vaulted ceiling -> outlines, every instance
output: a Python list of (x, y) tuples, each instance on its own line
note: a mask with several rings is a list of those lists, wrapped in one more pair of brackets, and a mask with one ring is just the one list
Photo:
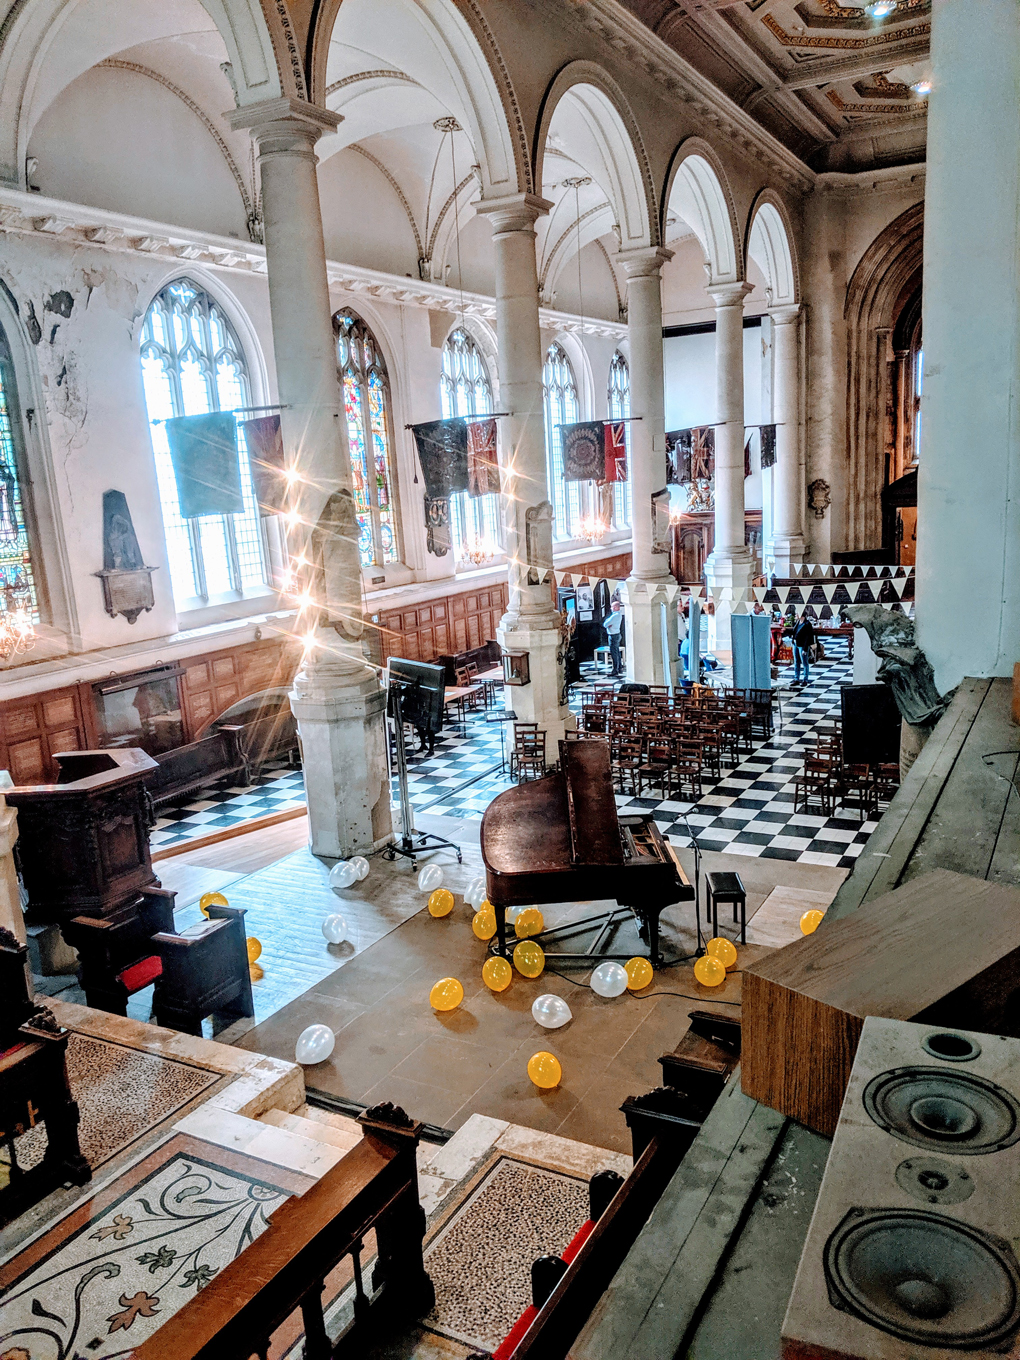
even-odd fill
[(910, 86), (926, 73), (929, 51), (931, 0), (896, 0), (888, 15), (872, 18), (859, 0), (683, 0), (621, 0), (625, 7), (796, 153), (818, 170), (855, 171), (924, 160), (926, 133), (926, 102)]

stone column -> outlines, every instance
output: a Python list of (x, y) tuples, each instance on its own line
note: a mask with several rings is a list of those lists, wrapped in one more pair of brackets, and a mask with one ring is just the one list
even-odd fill
[(803, 493), (800, 454), (799, 304), (772, 309), (774, 358), (774, 394), (773, 417), (776, 422), (776, 459), (774, 483), (774, 524), (772, 548), (777, 576), (788, 576), (796, 566), (804, 561), (806, 548), (803, 527)]
[(924, 243), (922, 438), (919, 459), (916, 589), (917, 639), (934, 667), (937, 687), (944, 694), (965, 677), (1008, 676), (1020, 655), (1020, 427), (1017, 420), (1020, 299), (1017, 276), (1020, 253), (1020, 167), (1015, 150), (1020, 139), (1020, 107), (1015, 90), (1020, 62), (1020, 8), (1011, 0), (939, 0), (932, 13), (933, 86), (929, 101)]
[[(666, 484), (661, 268), (673, 255), (668, 249), (653, 247), (622, 252), (618, 256), (628, 276), (628, 328), (630, 344), (631, 416), (641, 417), (630, 424), (630, 478), (632, 493), (632, 567), (624, 597), (627, 653), (626, 679), (656, 685), (675, 683), (677, 666), (677, 628), (674, 581), (669, 568), (669, 554), (654, 552), (650, 498)], [(662, 616), (666, 609), (668, 668), (664, 659)]]
[(339, 115), (299, 100), (280, 98), (231, 111), (231, 126), (249, 129), (258, 147), (274, 347), (286, 464), (293, 477), (287, 519), (289, 550), (304, 601), (297, 626), (307, 648), (289, 699), (299, 727), (313, 852), (328, 858), (344, 857), (385, 843), (391, 835), (383, 692), (362, 651), (361, 580), (348, 439), (338, 378), (316, 171), (315, 144), (321, 134), (338, 126)]
[(546, 750), (550, 762), (558, 757), (557, 743), (567, 725), (574, 726), (564, 700), (564, 669), (559, 617), (554, 605), (549, 577), (553, 564), (553, 509), (549, 493), (542, 375), (543, 365), (534, 223), (552, 205), (534, 195), (519, 194), (480, 203), (478, 212), (490, 218), (494, 241), (500, 407), (511, 414), (501, 420), (500, 454), (510, 593), (509, 606), (496, 635), (503, 650), (529, 653), (530, 683), (507, 691), (507, 699), (521, 721), (536, 722), (547, 733)]
[[(716, 368), (717, 396), (715, 444), (715, 544), (705, 566), (709, 587), (720, 587), (729, 592), (746, 593), (752, 577), (753, 561), (745, 545), (744, 467), (743, 302), (753, 285), (743, 282), (716, 285), (707, 289), (716, 306)], [(731, 647), (730, 621), (733, 599), (732, 593), (727, 600), (716, 596), (714, 617), (710, 621), (709, 646), (726, 649)]]

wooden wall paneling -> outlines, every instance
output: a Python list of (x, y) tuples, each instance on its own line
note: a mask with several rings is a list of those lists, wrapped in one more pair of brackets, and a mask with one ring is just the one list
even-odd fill
[(432, 661), (437, 657), (469, 650), (495, 638), (495, 633), (509, 597), (509, 584), (500, 583), (486, 588), (438, 598), (401, 610), (382, 611), (371, 618), (382, 630), (383, 657), (398, 656), (413, 660)]
[(34, 784), (52, 782), (58, 773), (53, 754), (64, 751), (88, 749), (88, 734), (79, 686), (68, 686), (38, 695), (28, 696), (0, 704), (0, 768), (8, 768), (16, 784)]

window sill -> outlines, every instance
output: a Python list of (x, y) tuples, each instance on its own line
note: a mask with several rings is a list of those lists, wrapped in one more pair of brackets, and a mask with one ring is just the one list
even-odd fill
[(231, 592), (211, 597), (207, 602), (196, 596), (181, 602), (177, 609), (178, 630), (182, 632), (221, 622), (244, 618), (253, 614), (281, 608), (286, 603), (277, 591), (268, 587), (249, 588), (243, 592)]

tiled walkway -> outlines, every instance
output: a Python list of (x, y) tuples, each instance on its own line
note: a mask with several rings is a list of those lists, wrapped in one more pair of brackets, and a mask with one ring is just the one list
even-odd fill
[[(619, 810), (651, 810), (663, 833), (679, 847), (691, 844), (682, 815), (686, 815), (702, 849), (851, 869), (876, 823), (861, 820), (856, 810), (837, 809), (833, 817), (793, 812), (793, 781), (820, 725), (828, 724), (840, 713), (840, 685), (851, 681), (852, 667), (841, 651), (813, 668), (811, 683), (800, 690), (791, 689), (792, 667), (781, 672), (775, 710), (775, 732), (734, 769), (725, 769), (697, 803), (617, 795)], [(416, 812), (479, 820), (493, 797), (514, 785), (503, 767), (502, 728), (507, 746), (512, 742), (512, 725), (493, 720), (502, 710), (467, 714), (464, 720), (450, 723), (436, 739), (434, 755), (412, 754), (409, 758), (408, 792)], [(245, 789), (227, 785), (204, 791), (194, 802), (162, 811), (151, 841), (154, 850), (180, 844), (267, 814), (304, 806), (305, 798), (301, 770), (267, 770), (255, 786)]]

